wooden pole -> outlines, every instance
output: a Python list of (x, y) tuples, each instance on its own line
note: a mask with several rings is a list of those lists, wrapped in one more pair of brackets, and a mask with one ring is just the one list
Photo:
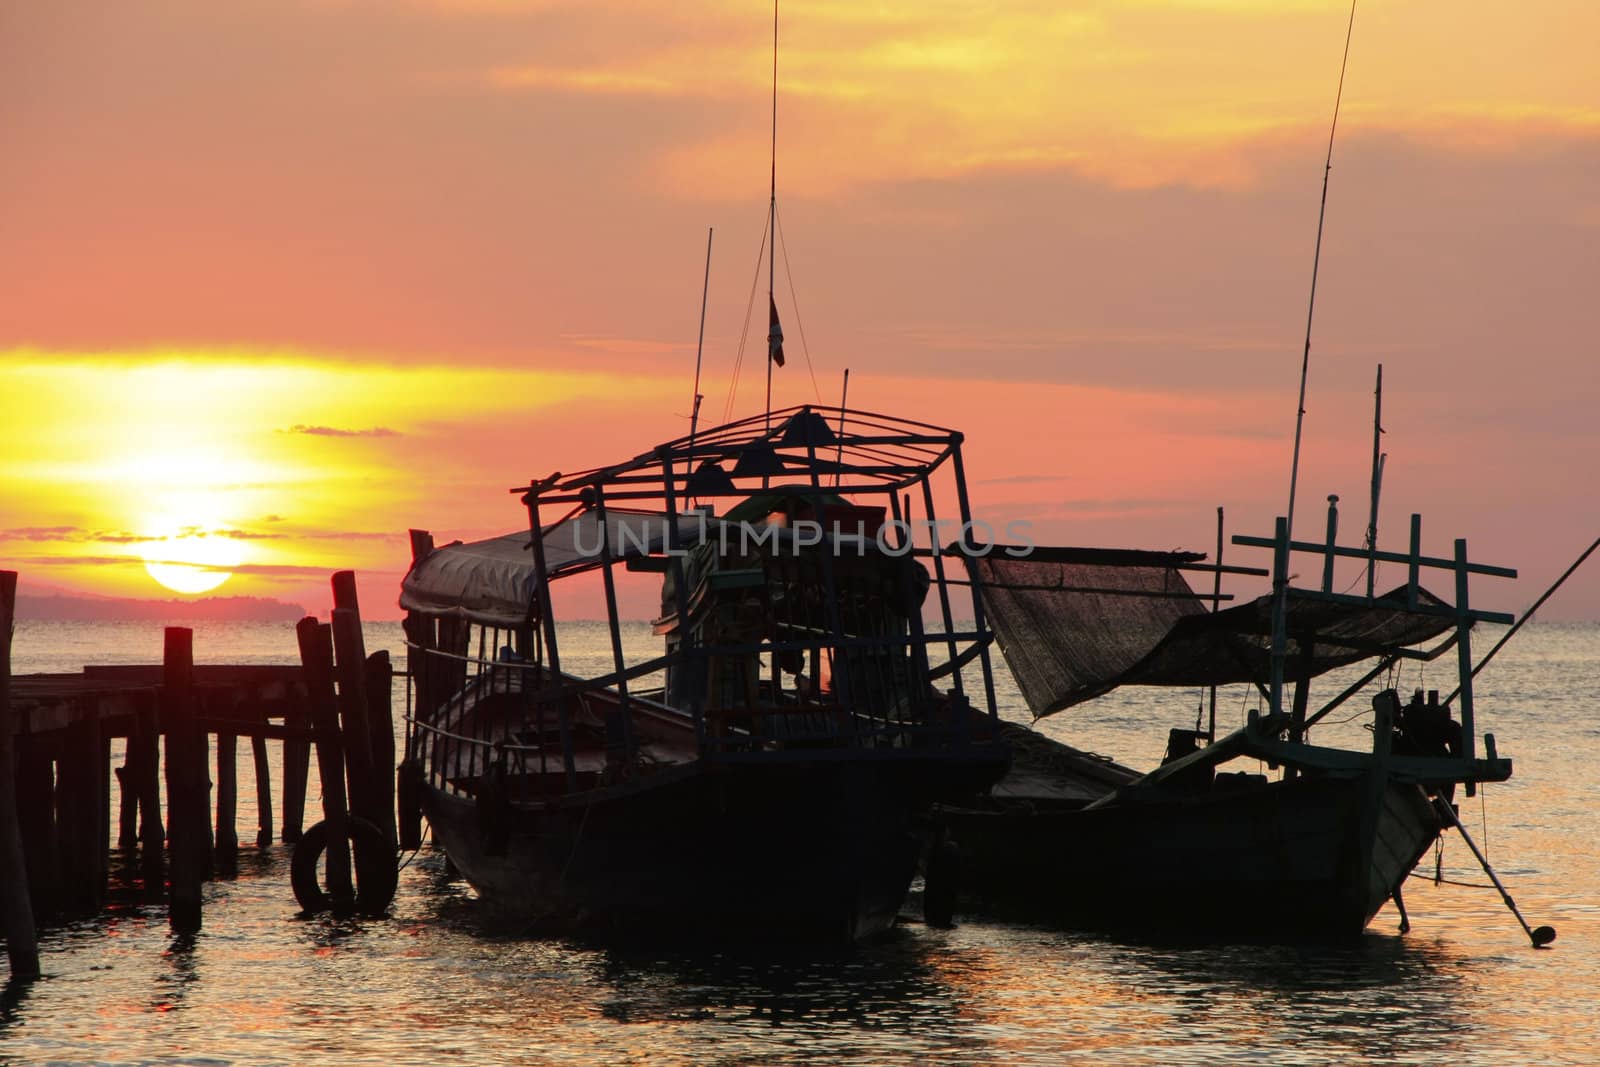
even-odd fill
[(140, 762), (147, 754), (138, 741), (141, 730), (137, 697), (134, 697), (135, 707), (128, 717), (129, 725), (126, 741), (123, 765), (115, 769), (120, 794), (118, 832), (118, 847), (123, 850), (137, 849), (139, 842), (139, 802)]
[(333, 676), (333, 653), (330, 627), (313, 617), (305, 617), (297, 626), (297, 637), (315, 737), (324, 819), (329, 829), (325, 865), (326, 887), (335, 911), (346, 911), (352, 906), (354, 898), (347, 830), (347, 814), (344, 765)]
[(57, 828), (62, 876), (60, 889), (62, 906), (69, 914), (82, 915), (96, 913), (104, 902), (107, 868), (107, 814), (109, 798), (105, 796), (101, 779), (108, 772), (103, 757), (105, 751), (97, 709), (91, 701), (82, 701), (74, 708), (75, 718), (64, 732), (55, 790)]
[(17, 575), (15, 571), (0, 571), (0, 925), (5, 934), (11, 976), (15, 979), (32, 979), (40, 975), (36, 934), (18, 816), (14, 729), (10, 698), (10, 671)]
[[(1456, 570), (1457, 643), (1459, 676), (1457, 711), (1461, 727), (1460, 758), (1469, 766), (1475, 755), (1475, 732), (1472, 660), (1470, 634), (1473, 624), (1469, 607), (1469, 594), (1467, 544), (1465, 539), (1456, 539), (1454, 543)], [(1464, 782), (1465, 795), (1470, 798), (1476, 795), (1476, 781), (1470, 779)]]
[[(1220, 607), (1221, 586), (1224, 542), (1224, 507), (1217, 506), (1217, 545), (1215, 559), (1217, 568), (1214, 574), (1213, 592), (1211, 609), (1214, 614)], [(1208, 744), (1216, 740), (1217, 685), (1213, 684), (1209, 688), (1209, 707), (1207, 737)]]
[(130, 730), (129, 742), (122, 765), (114, 768), (113, 772), (118, 785), (119, 805), (117, 847), (121, 850), (134, 850), (138, 845), (138, 800), (135, 785), (135, 774), (131, 761), (134, 757), (132, 753), (132, 731)]
[(158, 899), (163, 892), (165, 881), (165, 838), (164, 823), (160, 807), (160, 703), (156, 691), (144, 691), (137, 700), (135, 719), (136, 730), (129, 740), (130, 751), (139, 752), (134, 771), (140, 815), (140, 860), (144, 894), (147, 899)]
[(166, 737), (166, 772), (170, 827), (169, 923), (176, 934), (198, 933), (202, 925), (202, 887), (207, 871), (209, 789), (203, 736), (195, 721), (193, 683), (193, 633), (189, 628), (167, 627), (164, 638), (163, 684)]
[[(383, 823), (382, 803), (375, 778), (365, 684), (366, 662), (359, 614), (353, 607), (334, 607), (332, 633), (335, 649), (335, 672), (338, 683), (338, 707), (351, 812), (381, 827)], [(358, 882), (372, 886), (379, 885), (385, 876), (376, 867), (380, 863), (392, 869), (395, 857), (357, 849), (355, 856)], [(340, 575), (335, 575), (335, 602), (342, 600), (339, 589)], [(347, 596), (353, 597), (353, 576)]]
[(373, 814), (372, 792), (373, 764), (365, 685), (366, 671), (364, 645), (360, 631), (359, 616), (351, 610), (336, 608), (333, 613), (332, 632), (335, 651), (335, 675), (338, 685), (338, 705), (352, 812), (371, 819)]
[[(283, 785), (282, 841), (291, 843), (296, 842), (302, 837), (306, 793), (308, 784), (311, 743), (307, 738), (285, 739), (282, 748)], [(310, 727), (310, 716), (304, 706), (293, 708), (285, 713), (285, 726)]]
[(258, 735), (251, 738), (251, 743), (257, 794), (258, 828), (256, 842), (257, 848), (266, 848), (271, 845), (273, 838), (272, 794), (266, 737)]
[(14, 738), (16, 753), (16, 797), (28, 799), (27, 805), (19, 804), (18, 816), (28, 885), (35, 917), (53, 914), (60, 905), (59, 850), (54, 803), (54, 760), (47, 741), (39, 736), (24, 735)]
[(237, 833), (237, 734), (218, 732), (217, 737), (217, 754), (216, 758), (217, 776), (215, 850), (215, 860), (218, 873), (224, 877), (233, 878), (237, 873), (238, 838)]
[(375, 813), (381, 816), (376, 822), (392, 847), (399, 848), (396, 818), (396, 768), (394, 728), (392, 706), (393, 674), (389, 651), (380, 649), (368, 656), (365, 663), (365, 685), (371, 746), (374, 769)]

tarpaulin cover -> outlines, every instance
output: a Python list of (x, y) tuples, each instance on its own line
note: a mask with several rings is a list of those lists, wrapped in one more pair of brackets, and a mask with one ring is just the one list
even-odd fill
[[(976, 561), (984, 587), (984, 603), (1008, 664), (1036, 718), (1058, 711), (1126, 685), (1195, 686), (1269, 681), (1273, 598), (1269, 595), (1213, 614), (1188, 584), (1178, 567), (1197, 558), (1188, 554), (1052, 549), (1024, 558), (985, 557)], [(1288, 605), (1285, 680), (1294, 681), (1433, 638), (1454, 626), (1453, 617), (1407, 611), (1404, 586), (1368, 604), (1336, 603), (1291, 595)], [(1419, 588), (1419, 606), (1441, 608), (1443, 602)], [(1310, 641), (1309, 659), (1301, 650)]]
[[(536, 617), (536, 571), (530, 531), (524, 530), (481, 541), (443, 545), (415, 563), (403, 580), (399, 604), (405, 610), (459, 618), (484, 625), (515, 628)], [(596, 511), (585, 511), (545, 529), (543, 537), (547, 576), (552, 579), (599, 564), (602, 534)], [(658, 552), (666, 546), (670, 524), (665, 513), (612, 509), (607, 510), (606, 522), (611, 556), (617, 559)], [(702, 517), (691, 514), (677, 518), (682, 543), (698, 542)]]

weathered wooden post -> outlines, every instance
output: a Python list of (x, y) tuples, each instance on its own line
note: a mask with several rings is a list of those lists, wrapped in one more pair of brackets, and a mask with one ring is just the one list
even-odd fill
[(56, 814), (62, 878), (60, 889), (62, 906), (70, 914), (92, 914), (102, 906), (106, 889), (108, 832), (108, 787), (103, 781), (108, 775), (106, 752), (96, 706), (90, 700), (79, 700), (74, 708), (74, 719), (65, 730), (55, 789)]
[(11, 976), (15, 979), (31, 979), (39, 976), (40, 969), (27, 870), (23, 854), (17, 802), (14, 727), (10, 699), (10, 669), (17, 572), (0, 570), (0, 925), (5, 934)]
[(332, 614), (332, 632), (335, 649), (335, 672), (338, 684), (338, 703), (352, 812), (372, 821), (374, 808), (372, 793), (373, 767), (365, 690), (365, 651), (358, 612), (348, 608), (335, 608)]
[(146, 899), (158, 899), (165, 889), (164, 822), (160, 808), (160, 697), (155, 691), (144, 691), (136, 697), (135, 729), (128, 742), (130, 754), (137, 753), (139, 758), (131, 763), (139, 809), (139, 832), (141, 875)]
[(220, 732), (217, 733), (216, 822), (214, 858), (217, 872), (221, 877), (231, 878), (237, 874), (238, 839), (237, 832), (237, 734)]
[[(283, 792), (282, 841), (290, 843), (299, 841), (303, 831), (305, 801), (308, 783), (311, 742), (307, 737), (291, 737), (284, 740), (282, 748), (282, 788)], [(284, 715), (284, 723), (287, 730), (305, 730), (311, 727), (311, 717), (305, 707), (291, 705)]]
[[(382, 822), (372, 756), (365, 687), (366, 663), (359, 614), (353, 608), (336, 607), (332, 613), (341, 728), (352, 813), (381, 828)], [(373, 849), (357, 849), (355, 855), (358, 880), (363, 886), (378, 886), (385, 877), (378, 864), (393, 869), (394, 854), (379, 854)], [(336, 590), (339, 576), (335, 575)]]
[[(251, 744), (257, 795), (258, 829), (256, 837), (256, 847), (263, 849), (269, 847), (273, 839), (272, 792), (266, 737), (258, 733), (251, 738)], [(264, 725), (264, 718), (259, 721)]]
[(169, 812), (170, 865), (169, 922), (175, 934), (198, 933), (202, 924), (202, 885), (208, 871), (209, 787), (204, 739), (194, 715), (192, 629), (170, 626), (165, 630), (163, 684), (167, 752), (166, 771)]
[(54, 762), (47, 740), (36, 736), (24, 735), (14, 738), (16, 753), (16, 795), (29, 801), (18, 810), (26, 871), (35, 916), (53, 914), (60, 905), (59, 878), (60, 867), (54, 799)]
[(348, 910), (354, 899), (348, 838), (344, 765), (333, 676), (333, 654), (330, 628), (313, 617), (305, 617), (296, 627), (304, 678), (315, 736), (324, 819), (328, 828), (325, 883), (335, 911)]
[(138, 841), (138, 802), (132, 763), (132, 735), (135, 727), (130, 729), (123, 765), (112, 768), (118, 787), (119, 804), (117, 848), (126, 851), (136, 849)]
[(368, 721), (374, 770), (374, 814), (381, 817), (375, 822), (391, 846), (398, 849), (396, 817), (396, 770), (394, 728), (392, 709), (393, 672), (388, 650), (379, 650), (368, 656), (365, 665), (365, 686), (368, 705)]

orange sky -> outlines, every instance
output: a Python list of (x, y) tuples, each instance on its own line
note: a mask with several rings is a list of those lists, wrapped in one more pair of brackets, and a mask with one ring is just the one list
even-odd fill
[[(717, 227), (706, 343), (705, 412), (723, 412), (767, 206), (771, 10), (758, 3), (638, 4), (541, 0), (173, 0), (121, 3), (55, 0), (0, 7), (0, 389), (0, 565), (23, 571), (23, 588), (164, 597), (142, 561), (163, 558), (228, 568), (219, 594), (275, 596), (325, 611), (328, 571), (357, 568), (369, 616), (389, 614), (410, 525), (450, 539), (503, 531), (523, 521), (508, 485), (629, 455), (686, 430), (706, 227)], [(1348, 6), (1311, 0), (839, 3), (785, 4), (779, 110), (780, 306), (791, 343), (774, 402), (834, 401), (847, 365), (853, 403), (965, 429), (976, 506), (996, 518), (1031, 520), (1038, 541), (1211, 549), (1218, 504), (1235, 532), (1266, 533), (1284, 504), (1323, 155)], [(1385, 364), (1385, 531), (1421, 510), (1431, 551), (1462, 535), (1485, 561), (1521, 567), (1525, 579), (1481, 590), (1485, 605), (1520, 610), (1600, 532), (1600, 509), (1588, 487), (1600, 456), (1600, 375), (1594, 374), (1600, 161), (1600, 10), (1587, 3), (1370, 2), (1358, 8), (1323, 246), (1297, 530), (1320, 530), (1324, 496), (1341, 493), (1351, 539), (1364, 522), (1373, 367)], [(1600, 618), (1600, 569), (1577, 576), (1545, 616)], [(761, 404), (758, 336), (731, 410), (747, 415)]]

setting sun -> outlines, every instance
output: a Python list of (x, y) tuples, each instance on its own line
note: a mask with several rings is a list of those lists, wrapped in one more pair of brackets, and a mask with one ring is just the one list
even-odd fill
[(232, 576), (232, 570), (244, 562), (243, 547), (228, 531), (192, 523), (183, 525), (167, 522), (156, 528), (160, 531), (138, 548), (148, 575), (167, 590), (188, 595), (206, 593), (218, 588)]

